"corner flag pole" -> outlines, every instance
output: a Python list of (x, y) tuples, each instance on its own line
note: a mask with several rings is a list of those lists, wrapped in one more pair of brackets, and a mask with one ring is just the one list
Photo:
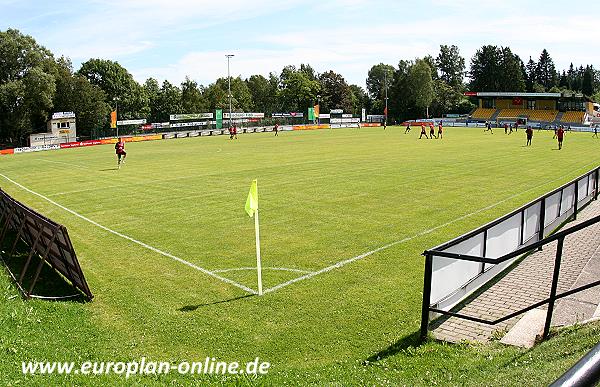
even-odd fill
[(255, 216), (255, 224), (256, 246), (257, 263), (258, 285), (258, 294), (261, 295), (263, 294), (262, 287), (262, 273), (261, 264), (260, 247), (260, 243), (258, 205), (258, 196), (257, 179), (252, 181), (252, 182), (245, 206), (245, 210), (247, 214), (251, 217)]
[(255, 212), (255, 224), (256, 246), (257, 265), (258, 283), (258, 293), (261, 297), (263, 293), (262, 286), (262, 275), (261, 260), (260, 247), (259, 224), (259, 213), (258, 208)]

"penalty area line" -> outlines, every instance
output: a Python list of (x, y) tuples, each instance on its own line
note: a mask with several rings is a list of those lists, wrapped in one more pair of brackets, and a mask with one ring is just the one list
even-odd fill
[(218, 275), (210, 271), (185, 260), (168, 253), (121, 233), (111, 229), (88, 218), (52, 200), (47, 197), (28, 188), (0, 173), (1, 176), (8, 181), (24, 190), (45, 200), (69, 213), (106, 231), (152, 251), (195, 269), (214, 278), (239, 288), (251, 294), (257, 294), (257, 292), (250, 288), (224, 277)]

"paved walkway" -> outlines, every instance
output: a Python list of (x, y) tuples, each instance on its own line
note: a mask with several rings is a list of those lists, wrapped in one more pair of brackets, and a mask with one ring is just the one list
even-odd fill
[[(499, 281), (460, 309), (459, 313), (490, 320), (494, 320), (524, 308), (549, 297), (552, 279), (557, 242), (545, 245), (542, 251), (533, 253), (521, 262)], [(561, 268), (557, 292), (561, 293), (581, 285), (600, 279), (600, 224), (596, 224), (573, 234), (565, 238)], [(494, 326), (479, 323), (453, 317), (434, 321), (430, 328), (434, 336), (441, 340), (455, 342), (465, 340), (486, 342), (493, 338), (500, 338), (524, 315), (521, 315)], [(556, 325), (569, 324), (591, 318), (600, 300), (600, 287), (596, 287), (559, 301), (556, 305), (552, 323)], [(569, 223), (566, 228), (600, 215), (600, 199), (593, 202), (578, 214), (577, 221)]]

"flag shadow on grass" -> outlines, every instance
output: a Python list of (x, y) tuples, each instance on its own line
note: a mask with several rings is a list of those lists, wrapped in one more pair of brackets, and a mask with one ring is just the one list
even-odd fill
[(251, 297), (256, 296), (255, 294), (247, 294), (245, 295), (225, 300), (217, 301), (209, 303), (194, 305), (192, 305), (184, 306), (178, 309), (177, 310), (181, 312), (191, 312), (197, 310), (197, 309), (202, 307), (220, 304), (225, 303), (227, 303), (238, 300)]
[(388, 347), (368, 357), (364, 363), (368, 364), (369, 363), (378, 361), (397, 354), (411, 347), (418, 347), (421, 345), (420, 334), (420, 330), (406, 336), (405, 336)]

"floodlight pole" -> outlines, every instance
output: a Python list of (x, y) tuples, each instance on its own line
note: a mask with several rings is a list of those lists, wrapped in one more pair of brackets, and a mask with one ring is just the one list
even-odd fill
[(385, 114), (384, 121), (385, 119), (385, 124), (387, 127), (388, 109), (388, 99), (387, 80), (387, 70), (385, 70), (384, 77), (385, 98)]
[(234, 57), (234, 55), (232, 54), (226, 54), (227, 61), (228, 81), (228, 87), (229, 107), (229, 128), (231, 128), (232, 124), (232, 101), (230, 75), (230, 58)]
[(320, 94), (317, 94), (317, 106), (319, 106), (319, 116), (317, 116), (317, 125), (320, 125)]

